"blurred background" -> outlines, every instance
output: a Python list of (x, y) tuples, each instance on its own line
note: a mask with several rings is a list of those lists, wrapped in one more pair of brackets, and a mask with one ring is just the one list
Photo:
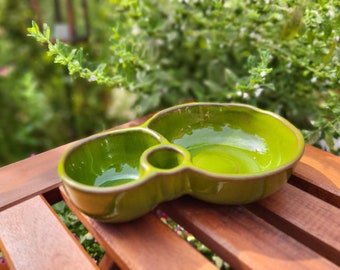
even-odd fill
[[(251, 104), (277, 113), (285, 117), (302, 130), (307, 142), (315, 144), (335, 153), (339, 153), (338, 139), (340, 135), (339, 87), (340, 81), (339, 19), (340, 4), (336, 1), (247, 0), (237, 1), (135, 1), (101, 0), (94, 1), (68, 0), (0, 0), (0, 166), (5, 165), (102, 130), (169, 106), (190, 101), (239, 102)], [(28, 36), (33, 21), (40, 26), (41, 33), (32, 30)], [(50, 37), (43, 31), (44, 22), (48, 25), (51, 31)], [(50, 44), (44, 42), (42, 37), (49, 38)], [(61, 39), (62, 43), (55, 42), (56, 37)]]
[[(103, 86), (74, 77), (70, 77), (66, 69), (62, 66), (54, 64), (52, 57), (48, 56), (43, 45), (39, 44), (32, 38), (27, 36), (27, 28), (31, 26), (33, 20), (47, 23), (53, 27), (56, 23), (55, 1), (38, 1), (0, 0), (0, 166), (28, 157), (46, 150), (126, 121), (136, 116), (124, 107), (124, 97), (119, 97), (120, 105), (115, 105), (115, 94), (109, 91), (109, 87)], [(74, 8), (74, 18), (77, 23), (78, 30), (83, 37), (79, 40), (67, 40), (68, 43), (84, 47), (91, 46), (91, 58), (100, 55), (100, 47), (101, 40), (109, 38), (105, 31), (110, 28), (102, 26), (106, 19), (105, 6), (101, 6), (101, 1), (93, 1), (86, 11), (87, 20), (91, 23), (91, 35), (84, 31), (84, 16), (81, 1), (72, 1)], [(60, 1), (60, 10), (64, 23), (66, 16), (66, 1)], [(39, 19), (34, 6), (38, 2)], [(125, 100), (128, 105), (130, 100)]]

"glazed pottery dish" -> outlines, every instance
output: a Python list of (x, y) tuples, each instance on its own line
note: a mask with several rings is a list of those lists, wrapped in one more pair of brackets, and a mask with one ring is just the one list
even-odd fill
[(162, 202), (178, 198), (183, 195), (189, 195), (210, 203), (230, 205), (247, 204), (266, 197), (274, 193), (286, 183), (304, 150), (304, 141), (300, 131), (285, 119), (275, 114), (249, 105), (216, 103), (190, 103), (169, 108), (159, 112), (140, 126), (105, 132), (83, 139), (66, 151), (60, 160), (58, 170), (67, 194), (76, 207), (89, 216), (103, 222), (123, 222), (135, 219), (149, 212)]

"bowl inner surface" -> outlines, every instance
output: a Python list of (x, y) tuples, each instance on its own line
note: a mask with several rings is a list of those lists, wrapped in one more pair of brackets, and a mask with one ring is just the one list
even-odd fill
[(121, 133), (105, 134), (97, 136), (75, 148), (66, 158), (65, 163), (65, 172), (70, 178), (78, 182), (86, 185), (103, 187), (119, 185), (130, 182), (139, 178), (140, 157), (144, 151), (151, 147), (160, 143), (158, 139), (145, 131), (137, 130), (130, 130)]
[(152, 149), (147, 154), (147, 162), (152, 166), (157, 169), (164, 170), (168, 170), (173, 169), (181, 165), (183, 162), (185, 158), (183, 154), (175, 148), (173, 147), (166, 147), (162, 146), (164, 147), (159, 147)]
[(189, 151), (191, 155), (193, 166), (210, 172), (224, 174), (235, 174), (240, 175), (262, 173), (270, 171), (289, 164), (298, 158), (302, 148), (302, 143), (293, 126), (285, 120), (271, 114), (255, 108), (247, 106), (230, 106), (212, 105), (208, 106), (192, 104), (192, 105), (177, 107), (172, 110), (166, 110), (155, 116), (148, 124), (149, 128), (161, 134), (172, 143), (183, 147)]

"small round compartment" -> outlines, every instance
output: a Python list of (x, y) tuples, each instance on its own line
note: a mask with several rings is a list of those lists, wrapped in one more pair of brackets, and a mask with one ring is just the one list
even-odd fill
[(157, 146), (150, 149), (145, 152), (144, 157), (146, 161), (147, 166), (150, 165), (155, 169), (160, 170), (170, 170), (182, 165), (186, 159), (186, 155), (177, 147), (169, 145), (160, 145), (162, 146)]

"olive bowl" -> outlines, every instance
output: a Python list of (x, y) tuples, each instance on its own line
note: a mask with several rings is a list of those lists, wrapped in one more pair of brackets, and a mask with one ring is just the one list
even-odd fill
[(296, 164), (303, 154), (304, 141), (300, 131), (285, 119), (273, 113), (249, 105), (229, 103), (190, 103), (176, 106), (160, 111), (140, 126), (101, 133), (83, 139), (66, 151), (59, 162), (58, 171), (67, 194), (78, 209), (87, 215), (104, 222), (125, 222), (139, 217), (149, 212), (162, 202), (174, 199), (186, 194), (211, 203), (230, 205), (239, 205), (253, 202), (269, 196), (281, 188), (290, 177)]

